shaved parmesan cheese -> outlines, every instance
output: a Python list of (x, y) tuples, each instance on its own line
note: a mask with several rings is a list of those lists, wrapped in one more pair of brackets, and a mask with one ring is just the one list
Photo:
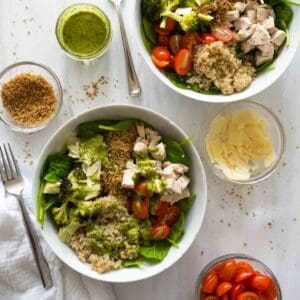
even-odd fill
[(186, 7), (188, 8), (177, 8), (175, 12), (176, 16), (177, 15), (183, 16), (191, 13), (193, 9), (190, 7)]
[(268, 125), (264, 119), (254, 111), (245, 110), (226, 115), (219, 115), (211, 122), (209, 131), (206, 137), (206, 146), (207, 152), (212, 163), (222, 171), (224, 175), (233, 180), (248, 180), (251, 176), (251, 172), (257, 170), (261, 167), (266, 168), (272, 165), (276, 158), (276, 154), (271, 140), (267, 133)]

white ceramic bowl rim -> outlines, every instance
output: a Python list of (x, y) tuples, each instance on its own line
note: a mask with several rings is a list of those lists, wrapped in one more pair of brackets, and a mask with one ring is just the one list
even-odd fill
[[(129, 282), (141, 280), (154, 276), (165, 270), (178, 261), (186, 252), (196, 238), (202, 224), (206, 208), (207, 196), (207, 188), (205, 172), (202, 162), (194, 145), (191, 143), (186, 146), (192, 162), (194, 159), (194, 163), (191, 167), (193, 173), (197, 173), (196, 179), (192, 182), (201, 187), (201, 191), (196, 191), (197, 198), (187, 218), (187, 222), (192, 224), (186, 232), (182, 239), (179, 249), (172, 247), (169, 252), (168, 256), (160, 263), (153, 265), (146, 265), (139, 268), (123, 268), (129, 273), (124, 276), (117, 276), (119, 270), (101, 274), (94, 271), (87, 265), (79, 261), (78, 257), (75, 255), (69, 247), (58, 240), (57, 233), (55, 238), (57, 241), (53, 241), (53, 237), (49, 236), (49, 231), (45, 232), (46, 227), (53, 228), (45, 215), (45, 225), (42, 234), (48, 244), (56, 255), (71, 268), (84, 275), (97, 280), (109, 282)], [(75, 121), (91, 114), (96, 114), (97, 111), (109, 111), (115, 109), (133, 111), (142, 115), (135, 118), (143, 120), (142, 114), (144, 113), (146, 117), (159, 119), (173, 128), (176, 135), (180, 134), (180, 137), (187, 138), (187, 135), (173, 122), (162, 115), (147, 108), (132, 105), (122, 104), (113, 104), (97, 107), (82, 113), (75, 116), (62, 126), (52, 135), (40, 154), (35, 171), (32, 194), (34, 213), (36, 216), (36, 199), (39, 186), (40, 176), (40, 171), (45, 159), (51, 152), (47, 152), (47, 150), (57, 135), (69, 126), (70, 128), (73, 122), (77, 125), (72, 129), (74, 130), (81, 123), (89, 120), (80, 120), (79, 124)], [(130, 270), (139, 269), (138, 274), (134, 275)], [(175, 252), (176, 258), (166, 259)], [(59, 251), (60, 246), (64, 248), (63, 251)], [(161, 130), (154, 124), (153, 126), (158, 130)], [(90, 121), (97, 119), (94, 116)], [(111, 119), (117, 119), (114, 115)], [(196, 213), (197, 208), (201, 210)], [(126, 118), (124, 115), (119, 118)], [(186, 240), (184, 244), (183, 240)]]
[(248, 88), (241, 92), (226, 96), (221, 94), (215, 95), (204, 94), (189, 90), (183, 89), (177, 87), (153, 64), (141, 38), (141, 11), (140, 6), (141, 0), (135, 0), (134, 11), (132, 13), (134, 16), (134, 25), (135, 35), (143, 57), (152, 71), (158, 78), (160, 80), (174, 91), (182, 95), (192, 99), (205, 102), (222, 103), (238, 101), (249, 98), (263, 91), (273, 84), (287, 69), (296, 53), (300, 40), (298, 37), (300, 33), (300, 10), (294, 9), (294, 14), (293, 19), (290, 25), (290, 32), (291, 38), (289, 47), (284, 47), (272, 66), (275, 66), (275, 70), (261, 74), (252, 82)]

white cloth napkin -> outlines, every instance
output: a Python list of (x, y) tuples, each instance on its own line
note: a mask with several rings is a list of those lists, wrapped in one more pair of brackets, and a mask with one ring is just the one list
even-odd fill
[(46, 244), (42, 238), (41, 241), (44, 253), (51, 269), (54, 286), (46, 291), (41, 284), (39, 275), (25, 230), (22, 219), (16, 199), (10, 196), (5, 197), (0, 186), (0, 299), (19, 300), (33, 300), (38, 299), (49, 300), (78, 299), (83, 300), (87, 299), (112, 300), (116, 299), (111, 285), (87, 278), (74, 271), (68, 267), (58, 259)]

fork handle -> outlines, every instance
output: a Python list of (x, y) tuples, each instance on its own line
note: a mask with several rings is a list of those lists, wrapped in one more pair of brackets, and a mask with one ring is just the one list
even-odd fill
[(116, 4), (116, 8), (120, 26), (120, 28), (123, 44), (124, 53), (126, 62), (127, 74), (129, 93), (132, 96), (139, 96), (141, 92), (141, 89), (139, 81), (136, 73), (131, 54), (125, 29), (124, 22), (122, 14), (120, 5)]
[(23, 200), (21, 195), (16, 198), (18, 198), (18, 202), (21, 210), (24, 222), (29, 238), (33, 252), (38, 268), (44, 288), (48, 289), (49, 288), (53, 286), (53, 283), (48, 263), (45, 258), (36, 232), (32, 223), (30, 219), (29, 214)]

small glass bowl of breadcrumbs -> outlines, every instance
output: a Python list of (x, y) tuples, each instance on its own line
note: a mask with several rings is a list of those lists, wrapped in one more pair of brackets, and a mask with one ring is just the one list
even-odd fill
[(59, 80), (56, 74), (47, 66), (32, 62), (20, 62), (9, 66), (0, 73), (0, 121), (13, 130), (25, 133), (33, 133), (45, 128), (56, 116), (59, 112), (62, 104), (63, 96), (62, 88)]
[(279, 120), (273, 112), (262, 104), (251, 101), (243, 101), (224, 106), (209, 122), (206, 127), (204, 139), (204, 152), (206, 160), (215, 174), (222, 179), (228, 181), (241, 184), (251, 184), (259, 182), (269, 177), (277, 168), (283, 156), (285, 145), (285, 138), (283, 129)]

